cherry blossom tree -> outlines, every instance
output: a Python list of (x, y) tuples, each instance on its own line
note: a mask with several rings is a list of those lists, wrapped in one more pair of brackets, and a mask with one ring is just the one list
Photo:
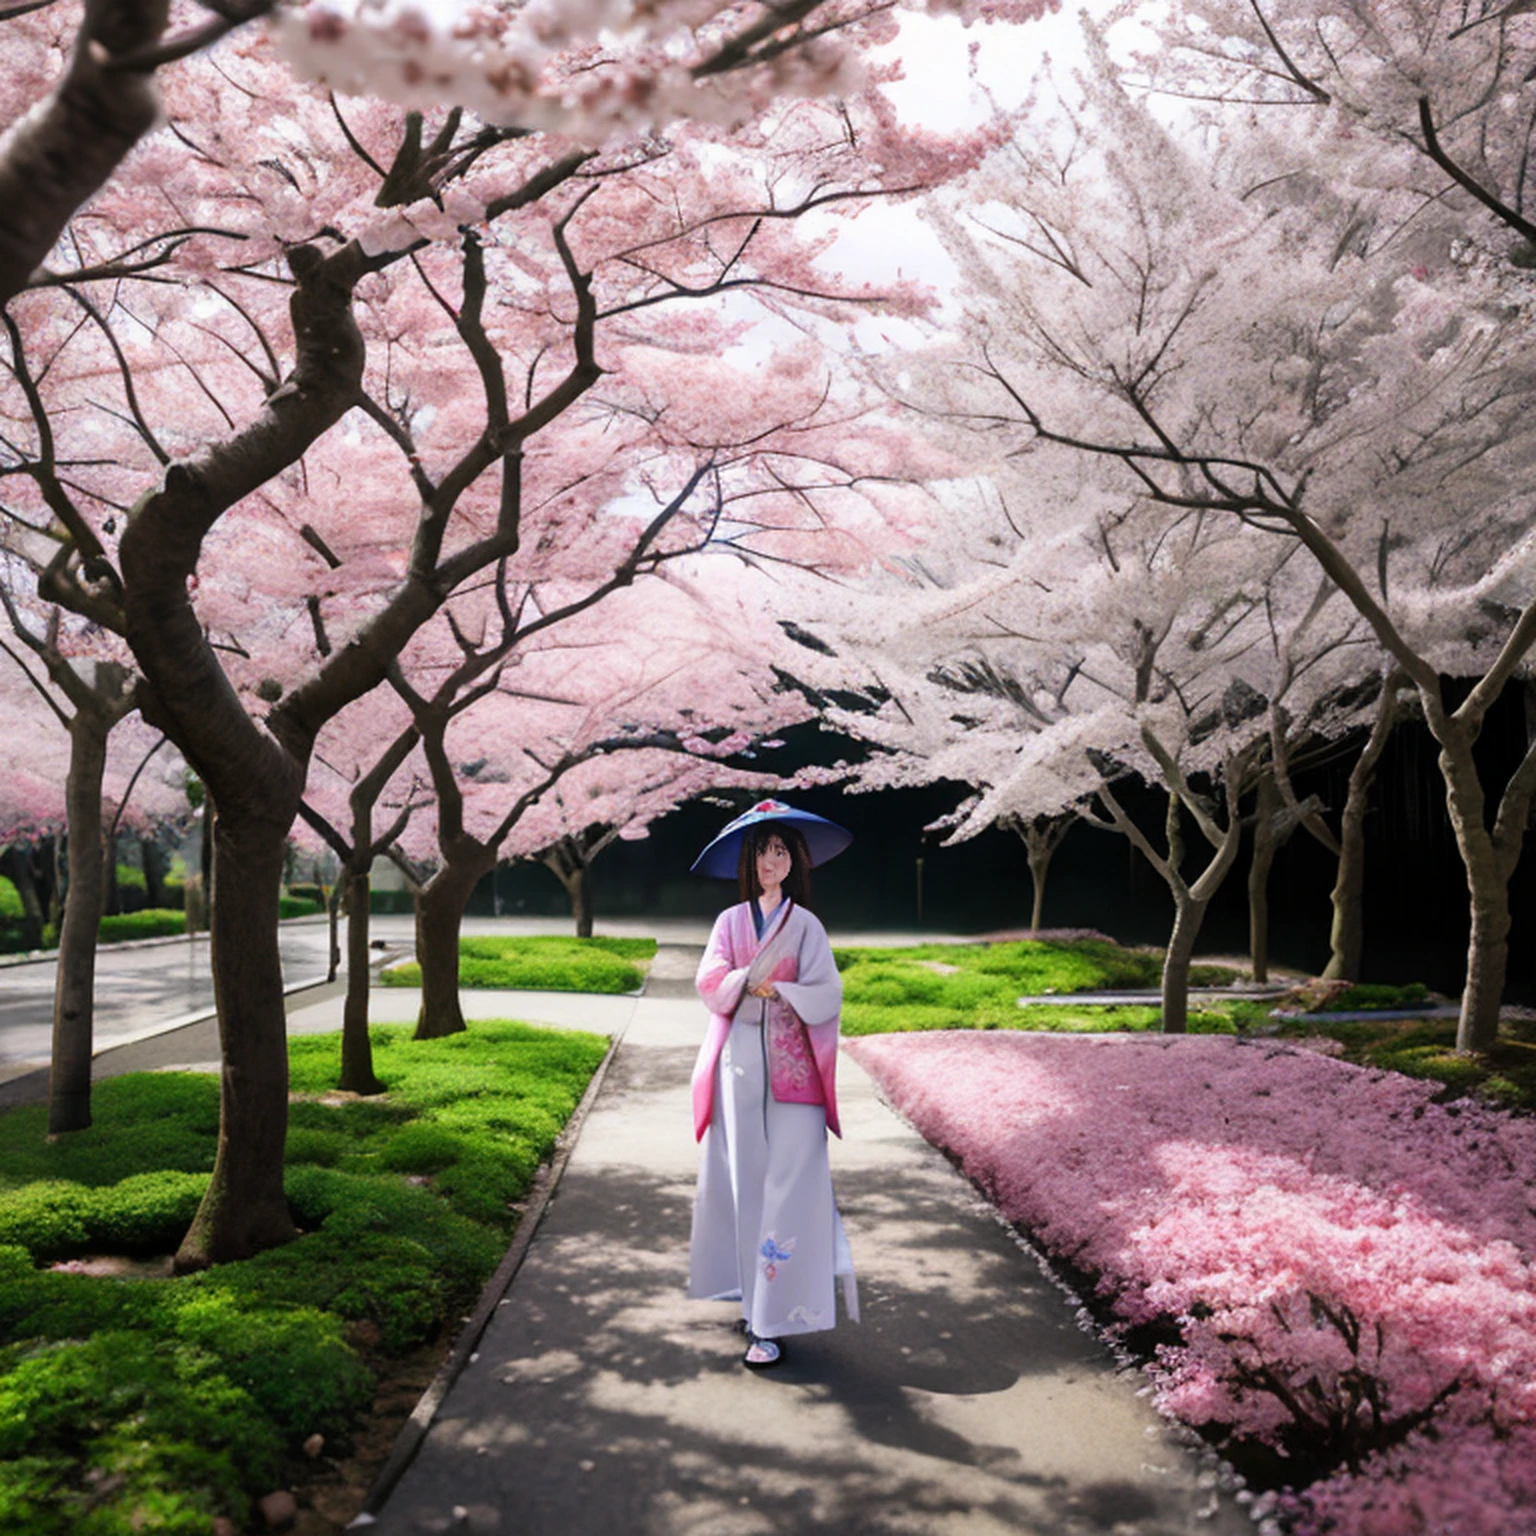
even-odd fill
[[(392, 697), (386, 690), (376, 690), (337, 715), (321, 735), (300, 813), (304, 822), (340, 859), (340, 896), (347, 916), (346, 973), (339, 1088), (367, 1095), (383, 1091), (373, 1069), (369, 1022), (371, 971), (371, 869), (403, 835), (413, 814), (430, 801), (408, 768), (419, 741), (417, 729), (402, 708), (389, 709)], [(386, 820), (374, 819), (382, 805)]]
[[(1482, 480), (1482, 536), (1452, 524), (1465, 519), (1465, 496), (1438, 485), (1418, 502), (1419, 526), (1398, 507), (1377, 559), (1329, 521), (1302, 511), (1301, 483), (1281, 475), (1289, 514), (1264, 521), (1301, 539), (1355, 602), (1412, 684), (1440, 750), (1450, 816), (1468, 876), (1473, 929), (1458, 1043), (1463, 1050), (1485, 1049), (1495, 1039), (1509, 925), (1507, 888), (1521, 848), (1536, 772), (1536, 746), (1502, 788), (1484, 785), (1472, 756), (1488, 708), (1508, 681), (1523, 674), (1536, 624), (1522, 594), (1527, 585), (1507, 568), (1529, 531), (1529, 519), (1509, 505), (1510, 492), (1528, 477), (1513, 425), (1527, 415), (1522, 353), (1536, 236), (1527, 208), (1536, 41), (1520, 6), (1425, 3), (1397, 6), (1362, 0), (1320, 11), (1197, 1), (1161, 15), (1157, 49), (1141, 59), (1151, 88), (1197, 102), (1217, 132), (1237, 117), (1335, 148), (1365, 195), (1353, 206), (1334, 257), (1350, 250), (1380, 273), (1398, 276), (1391, 324), (1416, 354), (1403, 367), (1432, 363), (1442, 420), (1404, 423), (1405, 470), (1477, 462)], [(1394, 560), (1395, 592), (1387, 592), (1387, 554), (1412, 531), (1426, 537), (1429, 599), (1440, 611), (1433, 638), (1423, 637), (1403, 600), (1417, 573)], [(1450, 708), (1437, 674), (1451, 671), (1477, 680), (1462, 706)], [(1282, 470), (1256, 454), (1228, 467), (1233, 476)], [(1427, 391), (1410, 386), (1404, 393), (1422, 412)], [(1480, 654), (1468, 655), (1470, 633), (1480, 631)], [(1459, 605), (1463, 635), (1447, 637)], [(1287, 175), (1308, 175), (1298, 154)]]
[[(815, 270), (819, 244), (798, 240), (796, 220), (950, 176), (983, 146), (903, 133), (876, 93), (835, 108), (793, 104), (736, 132), (628, 139), (598, 153), (543, 134), (487, 127), (451, 111), (429, 126), (383, 107), (294, 90), (258, 36), (227, 38), (213, 67), (189, 58), (161, 81), (169, 127), (145, 142), (75, 224), (56, 279), (13, 300), (6, 413), (12, 428), (12, 482), (35, 488), (8, 511), (59, 548), (43, 572), (44, 595), (127, 640), (145, 680), (144, 712), (184, 753), (215, 805), (215, 961), (225, 1063), (220, 1150), (208, 1199), (178, 1258), (184, 1268), (250, 1252), (293, 1235), (281, 1188), (285, 1043), (274, 921), (284, 848), (319, 731), (385, 677), (399, 652), (455, 589), (504, 560), (530, 563), (588, 540), (594, 555), (634, 544), (622, 498), (649, 486), (676, 516), (657, 536), (668, 549), (697, 542), (710, 517), (710, 491), (677, 500), (720, 443), (746, 443), (752, 399), (706, 395), (712, 366), (746, 339), (747, 296), (825, 316), (848, 303), (909, 309), (918, 295), (830, 281)], [(801, 487), (778, 484), (756, 502), (756, 526), (810, 524)], [(820, 368), (809, 346), (771, 363), (809, 375)]]
[(544, 864), (560, 883), (569, 900), (576, 936), (591, 937), (596, 917), (590, 887), (591, 865), (616, 841), (638, 841), (648, 836), (651, 824), (705, 794), (736, 788), (759, 794), (782, 790), (786, 781), (778, 775), (746, 770), (686, 754), (624, 751), (596, 756), (552, 787), (513, 833), (517, 845), (533, 847), (520, 857)]
[[(1069, 114), (1029, 149), (996, 158), (969, 191), (982, 216), (971, 224), (941, 212), (940, 224), (976, 290), (975, 368), (995, 389), (987, 420), (1017, 454), (1066, 451), (1118, 469), (1123, 493), (1163, 509), (1172, 526), (1216, 516), (1304, 547), (1408, 680), (1441, 750), (1450, 811), (1471, 887), (1472, 935), (1459, 1041), (1463, 1049), (1486, 1048), (1496, 1031), (1508, 932), (1508, 888), (1536, 782), (1536, 752), (1511, 777), (1491, 818), (1472, 750), (1489, 706), (1526, 660), (1536, 629), (1527, 601), (1531, 539), (1525, 493), (1531, 449), (1527, 278), (1466, 242), (1461, 216), (1395, 182), (1378, 189), (1384, 163), (1377, 142), (1346, 114), (1279, 128), (1228, 121), (1219, 141), (1165, 129), (1125, 90), (1101, 48), (1080, 119)], [(1454, 710), (1441, 692), (1444, 673), (1474, 679), (1470, 695)], [(1029, 280), (1003, 272), (996, 249), (1011, 251)]]
[[(422, 969), (421, 1039), (464, 1029), (458, 997), (458, 939), (463, 912), (474, 887), (505, 856), (542, 856), (559, 847), (579, 869), (580, 838), (594, 825), (643, 826), (645, 821), (708, 787), (762, 787), (764, 776), (732, 769), (717, 760), (802, 713), (799, 707), (774, 694), (763, 647), (765, 618), (746, 623), (745, 605), (754, 582), (736, 563), (711, 574), (722, 556), (696, 561), (697, 581), (665, 581), (663, 574), (695, 553), (684, 546), (658, 561), (653, 534), (673, 513), (662, 505), (618, 567), (586, 584), (569, 579), (494, 589), (495, 601), (453, 603), (442, 626), (422, 635), (389, 680), (410, 711), (432, 786), (433, 815), (416, 823), (397, 857), (416, 895), (417, 957)], [(742, 532), (765, 483), (756, 463), (732, 493), (725, 465), (716, 465), (717, 517)], [(780, 476), (805, 444), (803, 426), (769, 453)], [(452, 651), (431, 645), (446, 630), (452, 635)], [(632, 589), (637, 574), (647, 566), (655, 572)]]
[[(162, 0), (89, 0), (83, 4), (25, 0), (2, 13), (8, 65), (0, 106), (0, 305), (48, 276), (40, 272), (72, 217), (117, 171), (158, 119), (157, 71), (211, 46), (238, 28), (270, 15), (279, 45), (302, 77), (328, 82), (344, 93), (393, 100), (417, 109), (468, 107), (514, 134), (555, 131), (594, 144), (691, 120), (738, 123), (785, 97), (846, 94), (858, 87), (863, 52), (892, 38), (895, 25), (888, 0), (796, 0), (793, 4), (679, 3), (574, 7), (553, 1), (511, 8), (333, 3), (275, 6), (272, 0), (207, 1), (208, 19), (194, 21)], [(464, 150), (449, 136), (423, 145), (420, 122), (389, 191), (396, 202), (420, 195)], [(159, 263), (165, 250), (196, 232), (190, 225), (119, 249), (106, 263), (120, 273)], [(1012, 0), (983, 7), (932, 0), (931, 10), (990, 20), (1028, 21), (1048, 9), (1043, 0)]]
[[(44, 613), (0, 583), (0, 604), (9, 622), (9, 638), (0, 638), (9, 683), (24, 694), (6, 714), (12, 735), (13, 769), (8, 778), (8, 819), (30, 834), (50, 825), (68, 847), (68, 879), (59, 930), (52, 1036), (48, 1128), (50, 1136), (85, 1128), (91, 1123), (91, 1076), (96, 948), (108, 885), (115, 877), (117, 836), (137, 787), (143, 786), (131, 820), (145, 827), (166, 813), (163, 776), (144, 773), (166, 742), (137, 719), (137, 679), (130, 664), (100, 654), (56, 608)], [(8, 575), (16, 576), (16, 562), (10, 561)]]

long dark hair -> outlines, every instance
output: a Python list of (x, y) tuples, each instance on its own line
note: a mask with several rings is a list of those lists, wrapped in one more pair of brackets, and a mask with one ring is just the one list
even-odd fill
[(782, 885), (782, 893), (797, 905), (808, 906), (811, 893), (811, 861), (804, 837), (792, 823), (780, 821), (764, 821), (748, 828), (743, 837), (738, 863), (738, 884), (741, 901), (755, 901), (763, 892), (756, 873), (756, 858), (770, 836), (778, 836), (789, 850), (792, 866)]

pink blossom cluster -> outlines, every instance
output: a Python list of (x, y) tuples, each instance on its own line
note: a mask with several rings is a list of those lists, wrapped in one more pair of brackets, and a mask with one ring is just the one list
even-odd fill
[(1335, 1473), (1275, 1503), (1299, 1532), (1324, 1536), (1517, 1536), (1536, 1527), (1536, 1123), (1475, 1105), (1432, 1103), (1435, 1085), (1350, 1065), (1313, 1051), (1216, 1037), (1077, 1037), (942, 1032), (861, 1039), (848, 1049), (926, 1137), (952, 1154), (1007, 1218), (1024, 1226), (1049, 1250), (1091, 1273), (1122, 1325), (1174, 1323), (1179, 1342), (1160, 1347), (1151, 1367), (1160, 1408), (1183, 1420), (1338, 1464)]

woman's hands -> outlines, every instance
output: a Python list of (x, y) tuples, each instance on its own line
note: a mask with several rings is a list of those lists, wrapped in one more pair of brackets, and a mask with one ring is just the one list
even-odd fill
[(776, 983), (769, 981), (750, 989), (750, 995), (764, 999), (777, 999), (779, 995)]

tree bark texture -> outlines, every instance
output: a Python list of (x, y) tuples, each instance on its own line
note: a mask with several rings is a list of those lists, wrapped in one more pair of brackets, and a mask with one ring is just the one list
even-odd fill
[[(214, 900), (211, 927), (212, 958), (222, 1057), (220, 1125), (215, 1163), (208, 1192), (175, 1258), (178, 1273), (247, 1257), (297, 1236), (284, 1193), (283, 1178), (288, 1091), (286, 1022), (276, 924), (288, 830), (297, 798), (294, 786), (279, 786), (273, 814), (264, 818), (243, 806), (233, 811), (216, 799), (214, 822)], [(291, 801), (287, 816), (279, 807)]]
[(592, 937), (594, 922), (590, 888), (590, 862), (574, 838), (566, 837), (543, 854), (542, 861), (558, 879), (568, 898), (577, 938)]
[(1037, 933), (1042, 926), (1043, 908), (1048, 872), (1054, 849), (1045, 848), (1037, 851), (1032, 848), (1027, 854), (1027, 861), (1032, 883), (1032, 905), (1030, 925), (1030, 933)]
[(1162, 1031), (1168, 1034), (1187, 1033), (1189, 1005), (1189, 974), (1196, 943), (1210, 901), (1192, 897), (1187, 891), (1175, 891), (1176, 915), (1165, 956), (1161, 987)]
[(443, 1037), (466, 1029), (459, 996), (459, 939), (465, 907), (480, 877), (494, 866), (494, 853), (484, 860), (445, 864), (415, 896), (416, 954), (422, 975), (422, 997), (414, 1039), (423, 1040)]
[(1249, 914), (1251, 973), (1256, 984), (1268, 982), (1268, 950), (1269, 926), (1268, 884), (1276, 855), (1283, 840), (1277, 833), (1276, 819), (1282, 811), (1282, 800), (1272, 774), (1266, 773), (1259, 778), (1255, 811), (1254, 832), (1247, 883)]
[(1441, 733), (1440, 767), (1446, 786), (1448, 811), (1466, 873), (1470, 902), (1470, 932), (1467, 970), (1458, 1025), (1457, 1050), (1483, 1053), (1495, 1045), (1507, 966), (1509, 921), (1508, 877), (1485, 822), (1485, 796), (1473, 756), (1472, 738), (1449, 725)]
[(113, 55), (122, 56), (158, 41), (167, 23), (168, 0), (90, 0), (68, 66), (50, 96), (18, 121), (0, 144), (0, 306), (18, 294), (53, 249), (71, 216), (102, 186), (139, 139), (157, 121), (158, 97), (151, 75), (138, 71), (113, 71), (104, 67)]
[(51, 1136), (83, 1129), (91, 1124), (94, 974), (98, 935), (104, 905), (106, 864), (111, 852), (103, 846), (102, 788), (109, 732), (113, 721), (104, 710), (78, 707), (70, 725), (71, 748), (66, 787), (66, 810), (69, 833), (70, 875), (60, 933), (54, 1003), (49, 1091), (48, 1131)]
[(141, 855), (146, 887), (146, 906), (155, 909), (164, 909), (167, 905), (165, 878), (167, 863), (164, 852), (155, 838), (147, 837), (140, 840)]
[(385, 1091), (374, 1072), (369, 1031), (370, 945), (370, 878), (368, 868), (344, 870), (347, 887), (347, 958), (348, 970), (343, 1019), (341, 1076), (339, 1085), (343, 1090), (368, 1095)]

